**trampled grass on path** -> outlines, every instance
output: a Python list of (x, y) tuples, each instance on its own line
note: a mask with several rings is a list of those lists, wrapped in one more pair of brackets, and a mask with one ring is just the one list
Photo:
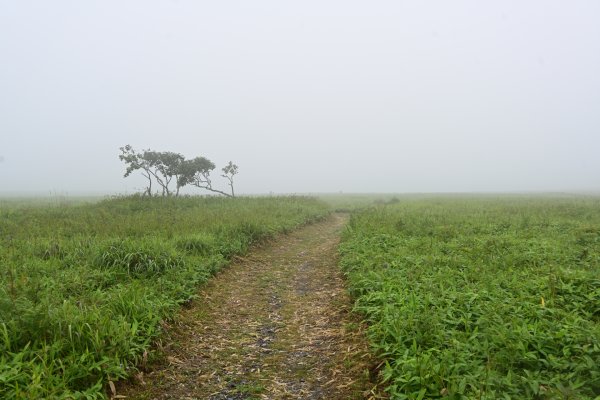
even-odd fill
[(198, 300), (185, 309), (174, 323), (165, 342), (165, 357), (162, 362), (151, 366), (136, 378), (136, 384), (117, 387), (117, 392), (136, 399), (194, 399), (227, 400), (258, 399), (345, 400), (374, 398), (371, 370), (374, 361), (368, 352), (368, 347), (358, 319), (351, 312), (352, 304), (347, 293), (343, 276), (337, 265), (337, 244), (346, 216), (334, 215), (329, 219), (304, 227), (254, 249), (216, 277), (200, 291)]

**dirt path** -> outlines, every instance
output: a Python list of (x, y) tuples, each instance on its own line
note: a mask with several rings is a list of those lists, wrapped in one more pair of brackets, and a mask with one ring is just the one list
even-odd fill
[(337, 265), (337, 247), (340, 231), (346, 221), (346, 215), (333, 215), (329, 219), (303, 228), (252, 251), (246, 258), (239, 260), (212, 280), (200, 293), (199, 300), (183, 312), (169, 331), (165, 362), (137, 378), (137, 383), (119, 388), (119, 394), (135, 399), (201, 399), (224, 400), (259, 399), (358, 399), (373, 398), (370, 371), (374, 361), (370, 358), (360, 323), (350, 313), (351, 303), (345, 291), (343, 277)]

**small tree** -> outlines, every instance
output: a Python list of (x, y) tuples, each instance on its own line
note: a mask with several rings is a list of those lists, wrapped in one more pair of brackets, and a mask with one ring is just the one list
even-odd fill
[(178, 186), (182, 187), (188, 184), (216, 193), (218, 193), (228, 197), (233, 197), (233, 192), (230, 194), (214, 188), (209, 174), (215, 169), (215, 164), (203, 157), (197, 157), (191, 160), (187, 160), (182, 163)]
[(180, 166), (178, 182), (178, 187), (182, 187), (189, 184), (203, 188), (211, 188), (212, 184), (210, 178), (210, 172), (215, 168), (215, 164), (204, 157), (197, 157), (190, 160), (185, 160)]
[[(178, 175), (180, 174), (181, 166), (185, 159), (181, 154), (172, 152), (159, 152), (147, 150), (143, 153), (142, 158), (144, 160), (148, 163), (150, 174), (155, 178), (157, 183), (162, 187), (162, 195), (170, 196), (172, 193), (170, 188), (170, 184), (174, 178), (176, 183), (178, 180)], [(180, 187), (178, 184), (175, 192), (178, 195)]]
[(133, 172), (137, 170), (141, 170), (141, 174), (148, 180), (148, 185), (145, 190), (144, 194), (152, 195), (152, 178), (151, 167), (147, 160), (144, 158), (142, 153), (138, 153), (134, 150), (132, 146), (128, 145), (120, 148), (121, 153), (118, 158), (125, 163), (127, 167), (125, 172), (124, 177), (128, 177)]
[(229, 182), (229, 186), (231, 187), (231, 197), (235, 197), (234, 188), (234, 182), (233, 178), (238, 172), (238, 167), (237, 165), (232, 163), (232, 161), (228, 161), (230, 162), (224, 167), (222, 169), (223, 172), (222, 177), (226, 178)]

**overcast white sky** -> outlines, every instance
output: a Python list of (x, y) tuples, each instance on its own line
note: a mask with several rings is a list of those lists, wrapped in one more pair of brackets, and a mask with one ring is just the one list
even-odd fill
[(236, 186), (239, 193), (328, 192), (423, 192), (600, 190), (600, 1), (326, 1), (183, 1), (0, 1), (0, 192), (28, 191), (69, 193), (98, 192), (132, 192), (144, 186), (141, 177), (123, 178), (124, 166), (118, 159), (118, 148), (122, 145), (180, 152), (187, 157), (205, 155), (221, 167), (231, 159), (241, 167)]

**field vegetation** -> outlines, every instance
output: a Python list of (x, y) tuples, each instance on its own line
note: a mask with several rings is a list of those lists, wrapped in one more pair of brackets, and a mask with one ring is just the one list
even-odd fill
[(0, 398), (38, 399), (43, 398), (105, 398), (106, 383), (128, 376), (146, 362), (151, 345), (160, 335), (164, 325), (184, 303), (193, 298), (198, 285), (206, 281), (233, 257), (244, 253), (250, 245), (328, 214), (328, 207), (318, 200), (298, 197), (234, 198), (166, 197), (162, 198), (135, 196), (74, 205), (3, 202), (0, 209)]
[(317, 199), (297, 197), (237, 198), (165, 197), (136, 196), (95, 201), (0, 201), (0, 398), (35, 399), (39, 398), (90, 399), (106, 397), (107, 383), (129, 376), (146, 363), (167, 324), (183, 304), (193, 299), (198, 286), (255, 243), (322, 217), (331, 209), (353, 212), (340, 244), (341, 261), (358, 312), (366, 318), (372, 350), (382, 359), (382, 377), (392, 399), (446, 398), (451, 399), (597, 399), (600, 392), (600, 197), (451, 196), (333, 195)]
[[(396, 194), (372, 193), (337, 193), (333, 194), (318, 194), (317, 197), (329, 205), (334, 212), (351, 213), (364, 209), (372, 207), (374, 205), (379, 205), (392, 202), (397, 201), (400, 196)], [(421, 195), (409, 195), (403, 194), (401, 198), (413, 198)]]
[(600, 199), (596, 197), (465, 197), (443, 197), (400, 198), (354, 213), (345, 232), (340, 249), (342, 266), (349, 279), (350, 289), (356, 300), (356, 309), (364, 315), (369, 324), (369, 337), (373, 348), (384, 361), (382, 371), (388, 393), (395, 399), (423, 399), (438, 398), (461, 399), (597, 399), (600, 395)]

